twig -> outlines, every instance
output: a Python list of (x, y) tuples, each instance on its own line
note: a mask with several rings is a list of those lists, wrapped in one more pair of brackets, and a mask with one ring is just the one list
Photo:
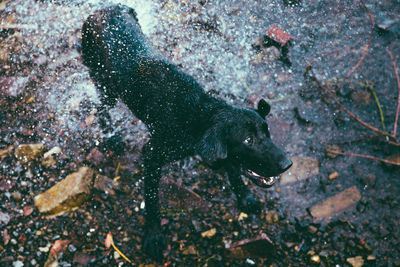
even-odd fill
[(386, 50), (386, 51), (389, 55), (390, 59), (391, 59), (395, 74), (397, 82), (398, 88), (398, 98), (396, 114), (395, 119), (393, 132), (393, 136), (396, 137), (397, 133), (397, 127), (399, 115), (400, 109), (400, 80), (398, 71), (394, 57), (387, 47)]
[(349, 156), (356, 157), (364, 158), (373, 160), (383, 162), (387, 164), (398, 166), (400, 166), (400, 163), (388, 160), (375, 157), (370, 155), (366, 155), (354, 153), (350, 153), (335, 151), (332, 150), (331, 152), (330, 150), (327, 152), (334, 154)]
[[(338, 99), (333, 93), (328, 92), (328, 93), (334, 100), (340, 108), (344, 110), (347, 114), (358, 122), (365, 127), (375, 132), (388, 137), (394, 138), (390, 133), (383, 131), (375, 127), (374, 127), (360, 119), (360, 118), (345, 107)], [(310, 75), (310, 78), (316, 82), (321, 89), (325, 89), (325, 88), (321, 83), (315, 76), (316, 75)], [(309, 68), (308, 73), (313, 74), (313, 72), (311, 68), (310, 70)]]
[(344, 79), (344, 81), (348, 79), (350, 76), (362, 63), (367, 54), (371, 44), (374, 33), (374, 26), (375, 24), (374, 19), (370, 11), (367, 7), (364, 1), (365, 0), (361, 0), (362, 4), (366, 10), (368, 14), (369, 18), (371, 22), (371, 31), (368, 42), (367, 46), (364, 50), (362, 56), (358, 62), (348, 73)]

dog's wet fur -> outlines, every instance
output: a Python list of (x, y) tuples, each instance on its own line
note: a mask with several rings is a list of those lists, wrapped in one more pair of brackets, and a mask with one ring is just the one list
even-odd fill
[(158, 190), (162, 166), (191, 155), (200, 155), (203, 161), (212, 168), (221, 168), (227, 172), (231, 187), (237, 197), (239, 208), (245, 212), (258, 214), (261, 210), (260, 202), (243, 183), (241, 175), (245, 175), (258, 185), (267, 187), (275, 182), (269, 177), (278, 175), (288, 169), (292, 164), (283, 151), (274, 145), (271, 139), (265, 118), (270, 110), (269, 104), (263, 100), (259, 101), (257, 109), (246, 109), (230, 105), (207, 94), (195, 79), (161, 57), (152, 47), (140, 27), (134, 10), (125, 6), (117, 5), (98, 11), (87, 19), (82, 28), (82, 56), (84, 64), (89, 68), (91, 77), (102, 94), (102, 101), (105, 107), (112, 107), (119, 97), (137, 117), (145, 123), (151, 135), (150, 141), (143, 147), (143, 151), (146, 215), (145, 234), (143, 240), (143, 250), (154, 259), (160, 261), (166, 246), (165, 238), (161, 232)]

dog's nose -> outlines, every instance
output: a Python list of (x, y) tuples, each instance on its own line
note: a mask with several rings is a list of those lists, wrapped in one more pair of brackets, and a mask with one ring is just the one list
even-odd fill
[(287, 170), (291, 167), (293, 163), (290, 159), (286, 158), (283, 160), (282, 160), (279, 164), (282, 171), (283, 172)]

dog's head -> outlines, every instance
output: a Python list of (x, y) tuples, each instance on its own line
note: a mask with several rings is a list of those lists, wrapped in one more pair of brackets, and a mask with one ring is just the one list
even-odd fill
[(266, 187), (272, 186), (276, 180), (274, 177), (282, 173), (291, 167), (292, 162), (283, 151), (276, 146), (271, 140), (269, 130), (265, 118), (269, 114), (270, 106), (266, 101), (260, 100), (256, 110), (244, 109), (234, 109), (233, 113), (225, 113), (218, 117), (216, 124), (212, 128), (208, 129), (197, 147), (198, 152), (204, 161), (212, 165), (216, 162), (223, 160), (228, 160), (239, 167), (239, 166), (246, 176), (259, 186)]

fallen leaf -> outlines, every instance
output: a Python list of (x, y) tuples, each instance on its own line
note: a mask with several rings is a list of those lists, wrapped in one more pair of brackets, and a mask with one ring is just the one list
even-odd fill
[(106, 237), (105, 241), (105, 245), (108, 250), (111, 246), (113, 242), (113, 240), (111, 232), (109, 232)]

